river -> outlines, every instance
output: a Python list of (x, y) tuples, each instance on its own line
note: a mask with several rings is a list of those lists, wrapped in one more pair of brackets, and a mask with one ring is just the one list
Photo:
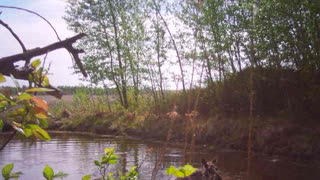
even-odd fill
[[(145, 141), (140, 139), (130, 139), (122, 137), (72, 133), (51, 133), (52, 140), (47, 142), (36, 140), (27, 139), (23, 140), (17, 138), (11, 141), (0, 154), (0, 168), (9, 163), (15, 163), (14, 172), (22, 170), (21, 180), (36, 180), (44, 179), (42, 176), (42, 170), (46, 164), (50, 165), (56, 172), (61, 171), (69, 174), (65, 179), (76, 180), (80, 180), (83, 175), (90, 174), (96, 177), (99, 175), (98, 171), (93, 161), (100, 158), (103, 153), (103, 149), (107, 147), (114, 147), (120, 159), (118, 164), (110, 167), (112, 172), (118, 169), (122, 171), (132, 166), (140, 166), (140, 179), (145, 180), (150, 180), (156, 162), (161, 162), (157, 174), (156, 179), (170, 179), (165, 174), (165, 169), (171, 165), (180, 166), (182, 163), (183, 146), (176, 144), (172, 144), (166, 145), (160, 142)], [(203, 146), (195, 149), (194, 153), (188, 152), (188, 157), (193, 159), (192, 165), (196, 167), (200, 167), (201, 158), (210, 159), (217, 158), (219, 170), (224, 179), (263, 180), (316, 180), (320, 179), (320, 165), (316, 162), (299, 162), (281, 157), (274, 157), (259, 155), (254, 155), (252, 159), (250, 173), (248, 177), (247, 173), (247, 164), (246, 153), (238, 151), (217, 149), (213, 147), (207, 147)], [(0, 134), (0, 139), (3, 139), (4, 134)]]

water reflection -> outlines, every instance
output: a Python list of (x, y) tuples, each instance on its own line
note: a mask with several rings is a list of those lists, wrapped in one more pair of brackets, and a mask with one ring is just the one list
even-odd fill
[[(68, 173), (69, 175), (66, 179), (74, 180), (79, 179), (86, 174), (92, 174), (98, 177), (99, 173), (92, 161), (100, 158), (105, 147), (114, 147), (120, 157), (120, 161), (112, 170), (118, 169), (124, 171), (132, 166), (140, 166), (141, 180), (150, 180), (152, 172), (154, 169), (156, 162), (163, 161), (156, 170), (156, 179), (168, 179), (164, 173), (164, 169), (172, 165), (178, 166), (182, 165), (182, 160), (183, 146), (169, 145), (164, 149), (164, 144), (119, 138), (107, 136), (78, 135), (69, 133), (51, 133), (52, 137), (52, 141), (46, 142), (34, 140), (24, 140), (14, 139), (0, 154), (0, 167), (10, 162), (15, 164), (14, 171), (21, 171), (25, 172), (21, 179), (26, 180), (42, 179), (42, 170), (46, 164), (52, 166), (56, 172), (61, 171)], [(192, 157), (194, 161), (193, 165), (199, 167), (201, 158), (212, 159), (217, 157), (219, 169), (222, 171), (222, 175), (228, 179), (268, 180), (274, 180), (278, 179), (285, 180), (298, 180), (302, 179), (315, 180), (320, 178), (320, 166), (316, 163), (294, 163), (289, 160), (280, 159), (276, 161), (269, 157), (255, 156), (252, 159), (252, 166), (250, 178), (246, 178), (246, 168), (247, 164), (246, 153), (232, 151), (211, 149), (207, 148), (196, 148)], [(191, 155), (188, 151), (187, 157)]]

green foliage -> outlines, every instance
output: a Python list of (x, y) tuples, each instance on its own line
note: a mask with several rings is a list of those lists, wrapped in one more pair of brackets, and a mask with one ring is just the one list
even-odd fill
[(51, 92), (55, 90), (44, 88), (29, 88), (31, 89), (27, 89), (26, 92)]
[(99, 161), (97, 160), (94, 161), (95, 165), (98, 166), (100, 173), (104, 172), (110, 164), (116, 164), (118, 159), (118, 156), (114, 154), (114, 149), (112, 148), (105, 148), (104, 151), (105, 154), (104, 155)]
[(43, 176), (48, 180), (53, 180), (54, 174), (54, 173), (53, 169), (49, 166), (47, 164), (43, 170)]
[(58, 88), (62, 90), (64, 94), (71, 95), (75, 94), (78, 91), (85, 88), (89, 92), (91, 93), (89, 94), (98, 95), (102, 95), (106, 94), (107, 91), (109, 95), (110, 94), (115, 94), (115, 89), (109, 88), (111, 89), (107, 88), (109, 89), (97, 87), (80, 86), (58, 86)]
[(126, 173), (122, 175), (120, 175), (120, 180), (137, 180), (138, 178), (139, 173), (136, 171), (137, 167), (136, 166), (132, 166), (134, 167), (131, 167), (129, 171)]
[(47, 164), (43, 170), (43, 175), (46, 179), (47, 180), (52, 180), (58, 178), (63, 178), (69, 175), (67, 174), (62, 172), (54, 173), (54, 170), (48, 165)]
[[(98, 168), (103, 180), (116, 180), (115, 176), (114, 178), (114, 173), (111, 172), (107, 173), (106, 170), (108, 169), (109, 165), (116, 164), (118, 159), (118, 157), (115, 153), (114, 155), (115, 152), (113, 148), (105, 148), (104, 151), (104, 155), (99, 161), (97, 160), (94, 161), (94, 163)], [(120, 171), (119, 174), (118, 180), (137, 180), (138, 178), (139, 173), (136, 171), (136, 167), (134, 166), (135, 167), (131, 167), (129, 171), (123, 174)], [(90, 179), (89, 175), (83, 177), (83, 178), (87, 177), (86, 178)]]
[(166, 174), (177, 177), (184, 177), (189, 176), (197, 170), (197, 169), (190, 165), (185, 165), (182, 167), (177, 168), (174, 166), (170, 166), (170, 167), (166, 169)]
[(90, 180), (91, 179), (91, 175), (86, 175), (82, 177), (82, 180)]
[[(17, 95), (12, 97), (10, 93), (4, 93), (0, 92), (0, 110), (5, 116), (5, 122), (11, 126), (17, 131), (27, 137), (33, 136), (39, 139), (47, 141), (51, 139), (49, 135), (42, 127), (48, 127), (47, 119), (49, 115), (48, 111), (49, 109), (47, 102), (31, 94), (31, 93), (36, 92), (48, 92), (53, 90), (45, 88), (29, 88), (24, 91), (20, 92), (19, 85), (15, 81), (17, 89)], [(32, 61), (32, 64), (35, 69), (34, 73), (38, 74), (39, 78), (41, 75), (40, 79), (33, 79), (35, 76), (32, 75), (32, 80), (37, 87), (39, 82), (41, 84), (40, 80), (42, 78), (46, 79), (46, 76), (42, 72), (44, 71), (37, 68), (41, 62), (40, 60)], [(1, 128), (3, 125), (3, 121), (1, 121)], [(4, 78), (1, 74), (2, 79)]]
[(51, 139), (51, 138), (47, 132), (39, 126), (35, 124), (28, 124), (24, 126), (23, 131), (25, 132), (25, 136), (28, 137), (32, 135), (33, 135), (39, 139), (46, 141), (52, 140)]
[(31, 66), (35, 69), (36, 69), (40, 66), (41, 62), (41, 60), (40, 59), (36, 59), (38, 60), (33, 60), (35, 61), (31, 62)]
[(9, 164), (5, 165), (2, 169), (2, 175), (4, 179), (5, 180), (14, 179), (18, 179), (19, 177), (22, 173), (23, 172), (15, 172), (13, 173), (12, 171), (14, 167), (14, 164)]
[(2, 169), (2, 176), (7, 179), (11, 178), (10, 177), (11, 172), (14, 166), (14, 164), (9, 164), (5, 165)]

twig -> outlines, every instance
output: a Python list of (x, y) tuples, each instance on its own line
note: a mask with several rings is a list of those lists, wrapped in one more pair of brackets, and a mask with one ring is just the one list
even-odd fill
[(0, 5), (0, 8), (4, 8), (15, 9), (25, 11), (36, 15), (41, 18), (48, 23), (53, 30), (55, 34), (56, 35), (58, 40), (61, 41), (61, 40), (57, 32), (51, 23), (45, 18), (39, 14), (33, 11), (26, 9), (18, 7), (10, 6), (6, 6)]
[(0, 24), (4, 26), (4, 27), (10, 31), (10, 32), (19, 43), (24, 53), (25, 52), (27, 51), (23, 43), (17, 35), (18, 34), (14, 33), (14, 31), (10, 28), (8, 24), (4, 23), (0, 18)]

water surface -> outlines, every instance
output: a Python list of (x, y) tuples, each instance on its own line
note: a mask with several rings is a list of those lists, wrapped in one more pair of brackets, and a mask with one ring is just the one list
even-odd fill
[[(52, 140), (48, 142), (28, 139), (26, 140), (16, 139), (12, 140), (0, 154), (0, 167), (8, 163), (15, 163), (14, 171), (24, 171), (20, 179), (23, 180), (29, 180), (42, 179), (42, 170), (46, 164), (50, 165), (56, 172), (60, 171), (70, 174), (65, 179), (75, 180), (80, 179), (84, 175), (89, 174), (98, 177), (99, 173), (93, 161), (100, 158), (105, 147), (114, 147), (120, 159), (119, 163), (111, 168), (111, 171), (119, 170), (124, 171), (132, 166), (140, 166), (140, 179), (145, 180), (150, 180), (152, 172), (157, 172), (157, 179), (161, 180), (170, 178), (165, 175), (164, 170), (171, 165), (179, 166), (183, 164), (183, 146), (176, 144), (170, 144), (164, 149), (165, 143), (128, 139), (123, 137), (91, 135), (87, 134), (67, 133), (51, 133)], [(216, 149), (213, 147), (197, 147), (194, 153), (188, 152), (188, 160), (192, 159), (192, 165), (199, 167), (202, 158), (210, 159), (217, 158), (219, 170), (225, 179), (264, 180), (299, 180), (303, 179), (310, 180), (316, 180), (320, 179), (320, 167), (319, 163), (313, 162), (298, 162), (288, 159), (257, 155), (253, 156), (252, 165), (249, 178), (247, 175), (247, 164), (246, 153), (237, 151)], [(154, 169), (156, 162), (161, 162), (157, 170)], [(0, 134), (0, 140), (4, 138), (4, 134)]]

